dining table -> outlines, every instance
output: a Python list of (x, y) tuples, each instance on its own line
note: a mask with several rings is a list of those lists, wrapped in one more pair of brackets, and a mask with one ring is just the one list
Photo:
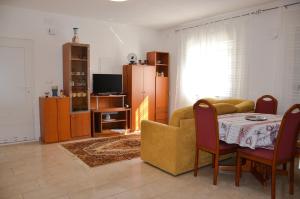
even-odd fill
[[(240, 147), (246, 147), (250, 148), (254, 150), (257, 148), (263, 148), (269, 150), (273, 150), (277, 135), (279, 131), (280, 126), (283, 116), (279, 115), (256, 113), (234, 113), (232, 114), (218, 115), (219, 139), (229, 144), (236, 144)], [(261, 183), (265, 185), (268, 179), (268, 169), (260, 164), (254, 163), (250, 161), (246, 161), (243, 165), (242, 170), (251, 172)], [(235, 170), (235, 166), (225, 166), (220, 169), (234, 171)], [(278, 171), (284, 175), (288, 175), (285, 170)]]
[[(282, 118), (282, 115), (265, 114), (257, 113), (237, 113), (233, 114), (227, 114), (218, 116), (219, 134), (219, 139), (229, 144), (236, 144), (242, 147), (247, 147), (253, 149), (257, 148), (274, 149), (275, 140), (279, 130)], [(255, 120), (256, 117), (260, 120)], [(253, 118), (251, 120), (246, 118)]]

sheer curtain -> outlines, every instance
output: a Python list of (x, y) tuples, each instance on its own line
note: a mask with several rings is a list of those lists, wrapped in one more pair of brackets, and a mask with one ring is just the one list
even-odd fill
[(279, 103), (279, 109), (283, 112), (288, 109), (291, 105), (296, 103), (300, 103), (300, 19), (300, 5), (292, 7), (282, 10), (282, 33), (283, 37), (282, 38), (284, 49), (283, 53), (284, 57), (283, 63), (284, 67), (283, 74), (284, 74), (281, 98), (282, 103)]
[(174, 103), (174, 109), (186, 106), (191, 105), (198, 99), (206, 97), (234, 97), (250, 99), (255, 101), (259, 97), (266, 94), (270, 94), (277, 98), (279, 102), (278, 110), (281, 115), (293, 104), (300, 102), (300, 5), (295, 5), (287, 8), (283, 7), (266, 12), (218, 22), (196, 28), (182, 30), (176, 33), (178, 42), (176, 87)]
[(175, 107), (181, 107), (192, 104), (198, 99), (206, 97), (240, 97), (245, 89), (247, 81), (240, 81), (245, 78), (246, 68), (244, 62), (244, 46), (243, 39), (240, 34), (244, 29), (243, 20), (240, 24), (233, 20), (229, 22), (220, 22), (178, 32), (180, 39), (179, 50), (178, 54), (179, 56), (177, 72), (176, 90)]

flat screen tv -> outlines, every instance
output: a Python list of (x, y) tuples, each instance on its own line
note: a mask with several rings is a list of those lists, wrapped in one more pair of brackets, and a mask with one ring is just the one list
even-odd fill
[(116, 94), (121, 94), (122, 92), (122, 75), (120, 74), (93, 74), (93, 93), (96, 95)]

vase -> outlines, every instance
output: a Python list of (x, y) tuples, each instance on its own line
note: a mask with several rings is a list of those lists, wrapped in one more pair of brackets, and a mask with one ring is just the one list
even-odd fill
[(73, 28), (74, 34), (73, 39), (72, 37), (72, 42), (76, 43), (80, 43), (79, 42), (78, 32), (79, 28)]

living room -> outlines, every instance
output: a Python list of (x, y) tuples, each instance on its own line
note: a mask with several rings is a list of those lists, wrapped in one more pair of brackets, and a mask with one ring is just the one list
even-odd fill
[[(227, 122), (226, 116), (240, 114), (246, 118), (258, 110), (258, 98), (265, 95), (276, 102), (276, 110), (271, 119), (264, 115), (258, 118), (270, 121), (280, 118), (300, 101), (299, 43), (300, 39), (300, 2), (295, 0), (250, 0), (244, 1), (232, 0), (224, 1), (134, 0), (120, 1), (106, 0), (85, 2), (68, 0), (43, 2), (36, 0), (1, 0), (0, 5), (0, 50), (2, 74), (0, 157), (0, 198), (202, 198), (218, 198), (222, 197), (245, 198), (253, 197), (260, 198), (274, 197), (273, 188), (278, 198), (287, 198), (291, 192), (296, 199), (300, 194), (298, 157), (295, 160), (294, 178), (291, 177), (290, 162), (277, 172), (276, 188), (273, 187), (271, 167), (257, 167), (263, 178), (257, 179), (252, 172), (243, 172), (239, 188), (236, 163), (237, 155), (224, 156), (222, 161), (211, 161), (213, 156), (200, 152), (199, 161), (195, 169), (195, 149), (197, 125), (193, 105), (199, 100), (205, 98), (208, 108), (212, 104), (220, 120)], [(215, 169), (208, 165), (215, 163), (231, 165), (231, 169), (220, 166), (217, 185), (213, 185)], [(141, 88), (142, 97), (134, 95)], [(194, 170), (198, 171), (197, 178), (192, 174)], [(102, 79), (113, 76), (119, 79)], [(274, 148), (276, 139), (271, 139)], [(247, 142), (240, 146), (247, 147)]]

